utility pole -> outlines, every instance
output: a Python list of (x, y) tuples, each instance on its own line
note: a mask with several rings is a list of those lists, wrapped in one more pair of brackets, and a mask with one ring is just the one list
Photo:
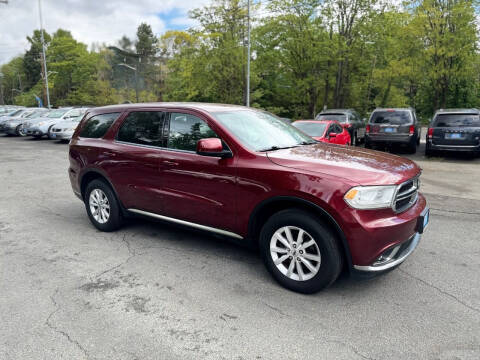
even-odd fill
[(247, 19), (247, 64), (246, 85), (246, 106), (249, 107), (250, 105), (250, 71), (251, 43), (251, 39), (250, 18), (250, 6), (251, 0), (248, 0)]
[(42, 16), (41, 0), (38, 0), (39, 8), (40, 25), (41, 31), (42, 52), (43, 62), (43, 66), (45, 77), (45, 83), (47, 99), (47, 104), (49, 110), (51, 108), (49, 90), (48, 78), (48, 74), (46, 60), (45, 42), (44, 37), (43, 21)]

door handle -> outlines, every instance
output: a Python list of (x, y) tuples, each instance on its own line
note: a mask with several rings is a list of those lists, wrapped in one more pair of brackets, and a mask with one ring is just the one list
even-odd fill
[(102, 153), (105, 155), (108, 156), (115, 156), (117, 155), (113, 152), (106, 151)]
[(180, 164), (174, 161), (165, 160), (161, 162), (164, 163), (162, 164), (169, 166), (177, 166)]

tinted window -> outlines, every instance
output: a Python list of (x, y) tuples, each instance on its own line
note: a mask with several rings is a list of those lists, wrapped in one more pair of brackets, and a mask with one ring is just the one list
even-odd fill
[(159, 147), (163, 146), (162, 137), (162, 131), (165, 118), (165, 112), (134, 112), (129, 114), (123, 123), (117, 135), (117, 140), (132, 143), (144, 145), (159, 146)]
[(170, 124), (168, 139), (168, 148), (191, 151), (196, 151), (196, 146), (199, 139), (218, 137), (216, 134), (204, 121), (197, 117), (189, 114), (175, 113), (171, 113)]
[(378, 111), (374, 112), (370, 121), (371, 123), (376, 124), (404, 125), (412, 123), (412, 119), (410, 111), (400, 110), (392, 110), (390, 111)]
[(479, 115), (475, 114), (438, 114), (435, 119), (433, 126), (436, 127), (480, 127), (480, 119)]
[(319, 137), (323, 135), (327, 124), (323, 123), (305, 122), (296, 122), (292, 124), (292, 125), (299, 129), (308, 135), (314, 137)]
[(102, 114), (94, 116), (87, 120), (80, 133), (79, 137), (92, 138), (99, 138), (103, 137), (114, 121), (119, 117), (120, 113), (111, 113), (107, 114)]
[(341, 123), (345, 123), (347, 121), (347, 117), (345, 114), (341, 114), (329, 113), (327, 114), (320, 114), (314, 119), (317, 120), (322, 120), (326, 121), (328, 120), (333, 121), (337, 121)]

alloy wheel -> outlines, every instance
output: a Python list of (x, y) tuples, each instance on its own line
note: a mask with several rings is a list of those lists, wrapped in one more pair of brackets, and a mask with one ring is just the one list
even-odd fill
[(301, 228), (293, 226), (285, 226), (275, 231), (270, 242), (270, 253), (274, 264), (280, 272), (291, 280), (302, 281), (306, 281), (313, 278), (319, 271), (321, 263), (321, 256), (320, 251), (316, 242), (310, 234)]
[(89, 203), (90, 211), (93, 217), (98, 223), (103, 224), (109, 221), (110, 215), (110, 204), (106, 195), (102, 190), (98, 189), (94, 189), (90, 194), (89, 199)]

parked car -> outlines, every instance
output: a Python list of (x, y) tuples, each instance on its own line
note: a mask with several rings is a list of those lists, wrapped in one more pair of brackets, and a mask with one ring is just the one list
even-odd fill
[(342, 127), (338, 121), (328, 121), (306, 120), (300, 120), (295, 122), (291, 124), (314, 139), (318, 141), (335, 144), (344, 145), (350, 145), (351, 141), (350, 135), (346, 128)]
[(477, 109), (441, 109), (436, 112), (428, 128), (426, 136), (426, 146), (425, 153), (428, 157), (438, 151), (454, 151), (480, 153), (480, 111)]
[(366, 134), (365, 147), (370, 148), (375, 145), (397, 145), (406, 146), (410, 153), (415, 153), (418, 145), (420, 144), (421, 128), (414, 109), (410, 108), (383, 109), (379, 108), (373, 111), (366, 128)]
[(0, 117), (0, 127), (5, 121), (9, 120), (14, 117), (19, 117), (28, 110), (26, 109), (15, 109), (1, 116)]
[(3, 132), (9, 135), (26, 136), (25, 131), (23, 127), (24, 123), (25, 123), (31, 119), (37, 118), (41, 116), (46, 116), (50, 110), (43, 108), (37, 108), (31, 111), (23, 113), (21, 117), (15, 117), (8, 120), (3, 123)]
[(351, 139), (351, 145), (357, 145), (365, 140), (365, 129), (366, 127), (365, 122), (355, 110), (351, 109), (330, 109), (320, 112), (315, 118), (315, 120), (329, 121), (327, 120), (337, 121), (343, 125), (348, 131), (350, 135)]
[(10, 131), (12, 124), (17, 124), (14, 126), (17, 126), (19, 122), (20, 123), (24, 122), (29, 116), (33, 114), (39, 110), (39, 108), (26, 108), (19, 111), (13, 113), (13, 115), (3, 118), (0, 122), (0, 132), (3, 132), (9, 134), (15, 134), (15, 131), (12, 132)]
[(51, 128), (56, 124), (62, 121), (72, 119), (77, 117), (85, 113), (88, 108), (58, 108), (60, 109), (53, 110), (45, 117), (38, 118), (28, 122), (24, 126), (27, 135), (32, 136), (36, 138), (41, 138), (44, 136), (50, 137), (49, 133)]
[(70, 140), (72, 137), (75, 130), (79, 123), (82, 119), (84, 115), (77, 116), (78, 117), (62, 121), (56, 124), (51, 128), (50, 133), (50, 139), (57, 140)]
[(226, 236), (241, 242), (258, 246), (267, 268), (279, 283), (292, 290), (305, 293), (316, 292), (333, 283), (344, 267), (357, 274), (378, 274), (394, 268), (404, 261), (415, 249), (428, 222), (429, 214), (425, 199), (418, 191), (421, 170), (413, 161), (393, 155), (349, 147), (332, 146), (318, 142), (269, 113), (246, 107), (214, 104), (159, 103), (117, 105), (92, 109), (76, 129), (69, 146), (69, 176), (74, 193), (83, 201), (91, 223), (100, 231), (114, 231), (120, 227), (125, 216), (139, 216), (167, 221)]

